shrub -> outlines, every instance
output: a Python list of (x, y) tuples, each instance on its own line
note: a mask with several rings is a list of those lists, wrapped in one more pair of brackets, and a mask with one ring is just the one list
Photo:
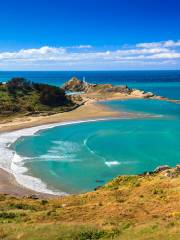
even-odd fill
[(0, 87), (0, 113), (7, 114), (12, 114), (18, 112), (24, 113), (25, 112), (32, 112), (30, 113), (38, 112), (51, 111), (53, 107), (56, 113), (62, 110), (67, 110), (65, 109), (71, 107), (75, 104), (67, 98), (64, 90), (56, 86), (52, 86), (47, 84), (34, 83), (23, 78), (13, 78), (4, 85)]
[(64, 105), (66, 101), (66, 98), (64, 90), (61, 89), (57, 87), (47, 85), (43, 85), (45, 86), (41, 89), (40, 94), (40, 102), (45, 105), (52, 106), (56, 106), (54, 107)]
[(12, 219), (16, 218), (17, 215), (15, 213), (9, 212), (0, 212), (0, 218), (8, 219)]
[(15, 209), (30, 210), (37, 210), (36, 206), (26, 204), (22, 203), (13, 203), (9, 205), (11, 206), (10, 207)]
[(14, 78), (10, 80), (7, 84), (8, 91), (12, 94), (16, 94), (18, 90), (22, 91), (22, 92), (30, 90), (32, 90), (32, 83), (23, 78)]
[(48, 204), (48, 201), (44, 199), (41, 201), (42, 206), (43, 205), (44, 205)]
[(105, 231), (91, 230), (83, 230), (79, 232), (74, 238), (74, 240), (93, 240), (100, 239), (106, 236), (107, 235)]

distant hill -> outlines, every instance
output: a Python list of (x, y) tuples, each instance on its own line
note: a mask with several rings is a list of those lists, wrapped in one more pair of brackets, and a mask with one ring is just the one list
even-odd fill
[(75, 107), (77, 105), (66, 95), (64, 90), (58, 87), (45, 84), (35, 83), (27, 80), (23, 78), (14, 78), (6, 83), (0, 83), (0, 115), (9, 115), (17, 113), (21, 113), (25, 114), (30, 113), (30, 114), (37, 113), (41, 113), (67, 111)]

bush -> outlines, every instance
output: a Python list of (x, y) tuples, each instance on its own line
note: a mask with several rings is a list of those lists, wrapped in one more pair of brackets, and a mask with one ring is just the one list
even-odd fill
[[(0, 113), (5, 114), (11, 114), (19, 112), (32, 112), (30, 113), (37, 112), (41, 112), (55, 110), (55, 112), (62, 110), (62, 107), (72, 107), (73, 103), (67, 98), (64, 90), (58, 87), (45, 84), (34, 83), (23, 78), (13, 78), (4, 85), (0, 87)], [(55, 107), (57, 109), (51, 109)]]
[(14, 78), (10, 80), (7, 84), (8, 91), (12, 94), (16, 94), (18, 90), (23, 91), (21, 92), (32, 90), (32, 83), (23, 78)]
[(9, 205), (11, 206), (10, 207), (15, 209), (30, 210), (37, 210), (37, 207), (35, 206), (22, 203), (13, 203)]
[[(84, 228), (86, 229), (77, 229), (76, 231), (72, 231), (72, 233), (70, 230), (68, 237), (66, 238), (65, 239), (78, 240), (94, 240), (101, 239), (105, 237), (109, 237), (109, 236), (111, 237), (108, 233), (103, 230), (92, 229), (88, 229)], [(61, 238), (60, 236), (59, 240), (63, 239), (65, 238)]]
[(43, 199), (41, 202), (42, 205), (44, 205), (48, 204), (48, 200)]
[(9, 212), (0, 212), (0, 218), (7, 219), (12, 219), (16, 218), (17, 215), (15, 213)]
[(63, 90), (59, 88), (54, 86), (44, 85), (45, 86), (41, 89), (40, 94), (40, 102), (45, 105), (57, 107), (58, 106), (64, 105), (66, 101), (66, 98), (64, 90)]

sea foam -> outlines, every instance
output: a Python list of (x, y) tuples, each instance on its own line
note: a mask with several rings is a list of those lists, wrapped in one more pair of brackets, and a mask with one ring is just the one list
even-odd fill
[(108, 167), (117, 166), (115, 165), (120, 165), (121, 163), (117, 161), (106, 161), (105, 163)]

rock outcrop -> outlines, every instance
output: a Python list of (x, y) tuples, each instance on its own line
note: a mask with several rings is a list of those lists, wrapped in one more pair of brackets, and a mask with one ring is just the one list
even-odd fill
[(167, 165), (161, 165), (163, 166), (159, 166), (153, 171), (156, 173), (169, 169), (171, 168)]
[(170, 167), (163, 170), (162, 171), (163, 175), (167, 177), (174, 178), (179, 177), (180, 175), (180, 165), (179, 164), (174, 168), (170, 168)]
[(72, 77), (68, 82), (64, 84), (63, 89), (66, 91), (74, 92), (78, 94), (78, 92), (82, 94), (83, 91), (84, 97), (88, 97), (89, 98), (93, 97), (93, 99), (101, 99), (106, 98), (104, 99), (111, 98), (125, 97), (136, 98), (151, 98), (156, 96), (153, 93), (149, 92), (145, 92), (141, 90), (136, 89), (132, 89), (125, 85), (115, 86), (111, 84), (95, 84), (89, 83), (85, 81), (80, 80), (75, 77)]
[(135, 89), (134, 88), (131, 92), (131, 96), (143, 98), (149, 98), (154, 96), (155, 95), (151, 92), (145, 92), (141, 90)]
[(67, 91), (78, 92), (86, 92), (90, 85), (91, 84), (89, 84), (84, 81), (80, 80), (75, 77), (72, 78), (67, 82), (64, 84), (63, 89)]
[(67, 91), (78, 92), (92, 93), (93, 92), (115, 93), (122, 93), (129, 94), (133, 91), (126, 86), (127, 85), (118, 86), (114, 86), (111, 84), (95, 84), (89, 83), (85, 81), (80, 80), (75, 77), (74, 77), (69, 80), (69, 81), (64, 84), (63, 89)]

